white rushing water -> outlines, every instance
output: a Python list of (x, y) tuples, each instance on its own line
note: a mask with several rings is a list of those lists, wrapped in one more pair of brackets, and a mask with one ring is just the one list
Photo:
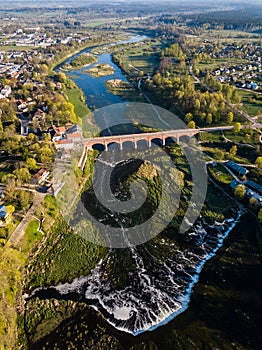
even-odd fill
[(113, 249), (109, 251), (106, 257), (92, 270), (90, 275), (77, 278), (71, 283), (65, 283), (49, 288), (40, 288), (34, 291), (30, 298), (38, 295), (39, 291), (55, 290), (61, 298), (67, 298), (69, 293), (74, 293), (95, 309), (101, 311), (109, 323), (120, 330), (137, 335), (146, 331), (151, 331), (164, 324), (169, 322), (188, 308), (193, 287), (198, 282), (201, 271), (207, 261), (214, 256), (218, 249), (222, 246), (225, 239), (240, 219), (242, 212), (238, 212), (234, 219), (228, 219), (221, 223), (215, 223), (212, 227), (203, 223), (197, 224), (187, 237), (190, 243), (190, 249), (181, 247), (169, 240), (159, 237), (145, 245), (129, 248), (129, 255), (134, 263), (135, 269), (130, 270), (123, 288), (113, 288), (105, 268), (108, 261), (117, 252)]

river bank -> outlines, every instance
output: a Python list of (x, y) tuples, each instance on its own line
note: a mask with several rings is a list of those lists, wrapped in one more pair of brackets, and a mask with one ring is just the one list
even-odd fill
[[(121, 350), (133, 349), (140, 349), (139, 344), (144, 344), (144, 349), (164, 349), (168, 350), (179, 349), (201, 349), (203, 339), (209, 348), (222, 348), (228, 350), (236, 349), (243, 350), (259, 349), (262, 339), (258, 337), (261, 318), (256, 309), (261, 302), (259, 296), (261, 292), (261, 286), (259, 282), (261, 274), (261, 258), (258, 254), (255, 235), (256, 227), (248, 215), (244, 215), (224, 242), (224, 246), (207, 262), (202, 271), (199, 282), (194, 288), (190, 304), (190, 308), (169, 323), (151, 332), (141, 334), (136, 337), (119, 331), (107, 323), (100, 314), (81, 303), (73, 307), (74, 315), (64, 318), (62, 323), (58, 324), (55, 329), (43, 338), (35, 342), (31, 338), (30, 349), (43, 349), (46, 344), (50, 346), (56, 344), (60, 348), (65, 348), (68, 340), (73, 341), (75, 345), (89, 347), (96, 338), (101, 350), (110, 347)], [(34, 302), (40, 305), (47, 302), (38, 299)], [(65, 305), (70, 302), (57, 301), (58, 306), (61, 302)], [(59, 308), (51, 305), (50, 311)], [(256, 308), (249, 308), (255, 302)]]

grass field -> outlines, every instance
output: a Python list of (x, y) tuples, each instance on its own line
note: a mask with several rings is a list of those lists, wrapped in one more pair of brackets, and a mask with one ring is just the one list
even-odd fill
[(157, 66), (159, 61), (159, 53), (162, 48), (162, 44), (158, 41), (154, 42), (150, 41), (145, 43), (144, 45), (140, 45), (136, 47), (132, 47), (123, 54), (121, 56), (126, 65), (131, 69), (134, 67), (139, 71), (142, 71), (147, 74), (152, 74)]
[(81, 92), (76, 86), (75, 88), (67, 89), (67, 94), (70, 102), (74, 105), (75, 109), (75, 114), (76, 112), (77, 117), (82, 118), (88, 114), (90, 113), (90, 111), (85, 102)]
[(258, 99), (259, 95), (254, 92), (247, 91), (243, 90), (239, 90), (239, 95), (241, 96), (244, 110), (250, 115), (253, 116), (261, 115), (262, 113), (262, 95), (260, 95), (260, 99), (259, 98)]
[(8, 45), (1, 45), (0, 48), (0, 52), (3, 51), (24, 51), (37, 50), (37, 48), (36, 47), (28, 46), (24, 46)]
[(73, 104), (75, 108), (75, 112), (78, 118), (80, 118), (79, 122), (83, 121), (82, 122), (83, 130), (85, 133), (85, 137), (91, 137), (95, 135), (99, 132), (99, 128), (95, 123), (92, 117), (91, 111), (89, 109), (85, 101), (85, 96), (83, 92), (78, 87), (74, 87), (70, 89), (67, 89), (67, 95), (69, 99), (69, 101)]
[(210, 59), (210, 61), (206, 62), (201, 62), (196, 65), (198, 69), (203, 70), (207, 69), (212, 70), (214, 70), (221, 67), (227, 67), (234, 66), (240, 64), (247, 64), (248, 62), (248, 60), (232, 58), (220, 58), (222, 59), (216, 58), (218, 59)]
[(225, 42), (231, 42), (236, 41), (234, 42), (239, 42), (244, 41), (242, 42), (249, 41), (247, 42), (254, 41), (259, 41), (261, 37), (257, 34), (250, 33), (242, 31), (226, 30), (208, 30), (202, 35), (200, 36), (204, 39), (212, 40), (216, 41)]
[(227, 171), (222, 165), (218, 164), (215, 168), (210, 168), (210, 171), (214, 178), (218, 180), (222, 183), (228, 185), (230, 184), (233, 179), (233, 176), (227, 172)]
[(22, 252), (27, 254), (32, 247), (36, 242), (41, 240), (43, 236), (42, 236), (41, 232), (38, 231), (39, 227), (39, 221), (35, 219), (33, 219), (28, 225), (26, 229), (25, 234), (19, 243), (19, 248), (20, 248)]

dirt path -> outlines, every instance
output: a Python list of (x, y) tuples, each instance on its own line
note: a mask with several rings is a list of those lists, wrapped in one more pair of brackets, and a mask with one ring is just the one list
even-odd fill
[(32, 219), (35, 212), (37, 208), (43, 200), (45, 195), (46, 194), (36, 193), (34, 200), (32, 205), (22, 220), (17, 227), (13, 232), (8, 241), (10, 244), (15, 246), (21, 239), (24, 235), (27, 227), (29, 223)]

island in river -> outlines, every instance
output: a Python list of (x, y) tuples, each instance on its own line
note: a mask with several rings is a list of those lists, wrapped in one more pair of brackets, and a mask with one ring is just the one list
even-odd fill
[(78, 69), (80, 69), (90, 65), (96, 62), (97, 62), (97, 57), (94, 55), (88, 52), (84, 52), (73, 59), (68, 63), (64, 64), (64, 70), (69, 70), (67, 71)]
[(83, 72), (85, 72), (89, 74), (93, 77), (98, 77), (96, 78), (103, 76), (109, 76), (113, 74), (114, 74), (114, 69), (111, 65), (107, 64), (105, 64), (99, 63), (101, 64), (97, 64), (91, 68), (90, 68)]

